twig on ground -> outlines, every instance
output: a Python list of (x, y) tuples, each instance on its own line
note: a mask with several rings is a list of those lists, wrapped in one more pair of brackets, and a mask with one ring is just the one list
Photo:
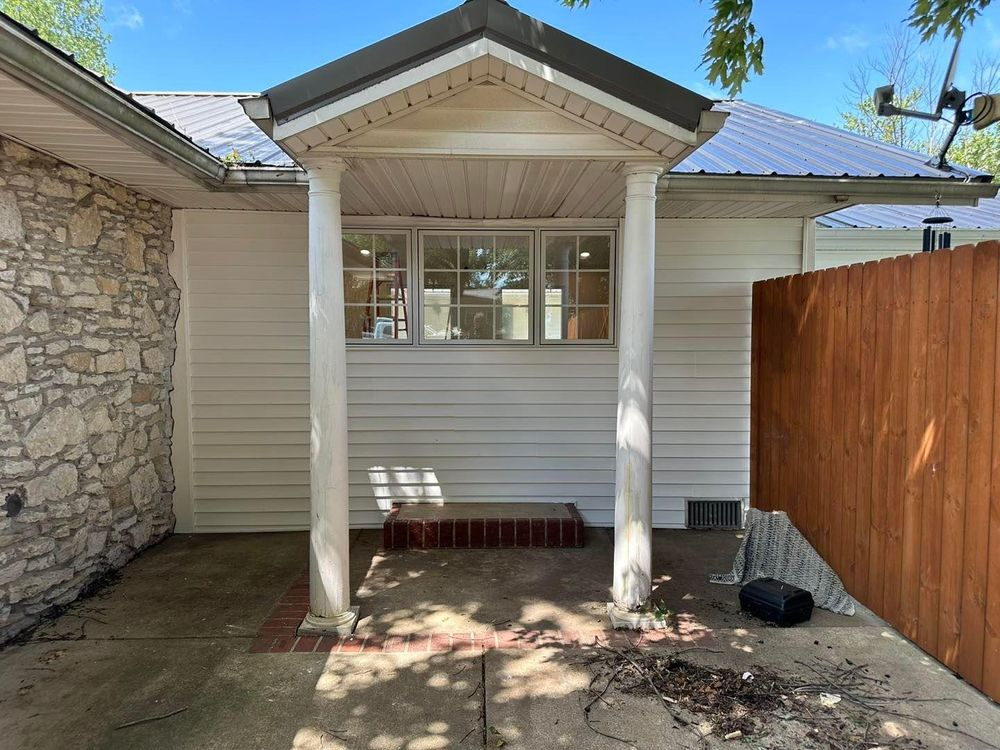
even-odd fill
[(143, 724), (161, 720), (171, 717), (187, 710), (189, 706), (184, 706), (174, 710), (163, 714), (152, 716), (142, 718), (124, 723), (115, 727), (116, 730), (118, 730)]

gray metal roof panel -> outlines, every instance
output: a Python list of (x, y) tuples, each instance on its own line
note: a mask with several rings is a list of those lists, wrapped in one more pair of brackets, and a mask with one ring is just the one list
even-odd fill
[[(716, 102), (715, 108), (730, 113), (719, 132), (674, 168), (671, 172), (758, 176), (810, 176), (911, 178), (915, 177), (988, 180), (988, 175), (964, 167), (943, 171), (927, 165), (927, 156), (865, 138), (849, 132), (743, 101)], [(238, 100), (251, 94), (144, 93), (133, 95), (135, 101), (151, 109), (201, 146), (220, 158), (236, 149), (243, 161), (268, 166), (290, 167), (295, 162), (247, 118)]]
[(1000, 229), (1000, 198), (980, 199), (978, 207), (958, 206), (943, 206), (937, 210), (932, 206), (900, 205), (860, 205), (851, 207), (817, 218), (817, 222), (820, 226), (839, 229), (856, 228), (883, 228), (887, 229), (904, 228), (922, 229), (926, 226), (921, 222), (924, 218), (933, 214), (944, 214), (953, 218), (952, 224), (942, 225), (944, 229), (954, 228), (967, 229)]
[(711, 100), (516, 10), (502, 0), (467, 0), (463, 4), (445, 13), (266, 90), (274, 118), (280, 122), (330, 103), (480, 38), (496, 41), (693, 132), (699, 124), (701, 112), (712, 108)]
[(238, 100), (253, 94), (159, 93), (134, 93), (133, 99), (170, 122), (182, 133), (217, 157), (222, 159), (236, 150), (241, 163), (274, 166), (293, 166), (293, 160), (247, 117)]
[(941, 170), (929, 165), (927, 156), (813, 121), (747, 102), (737, 100), (716, 102), (715, 109), (729, 113), (720, 132), (675, 167), (671, 172), (740, 175), (825, 176), (834, 177), (925, 177), (986, 180), (987, 174), (963, 167)]

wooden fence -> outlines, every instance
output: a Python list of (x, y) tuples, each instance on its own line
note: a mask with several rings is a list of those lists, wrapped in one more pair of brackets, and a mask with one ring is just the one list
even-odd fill
[(751, 431), (751, 497), (755, 508), (785, 511), (842, 578), (851, 594), (912, 640), (995, 699), (1000, 700), (1000, 351), (998, 344), (998, 284), (1000, 280), (1000, 242), (987, 242), (950, 250), (901, 257), (758, 282), (753, 287)]

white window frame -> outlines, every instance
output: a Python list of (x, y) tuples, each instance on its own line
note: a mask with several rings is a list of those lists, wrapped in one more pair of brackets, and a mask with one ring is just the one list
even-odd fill
[[(443, 226), (439, 228), (422, 228), (417, 231), (417, 273), (416, 282), (418, 298), (417, 303), (419, 310), (419, 338), (415, 340), (422, 346), (437, 347), (469, 346), (490, 347), (526, 347), (536, 346), (538, 341), (537, 322), (537, 277), (538, 231), (532, 229), (477, 227), (453, 227)], [(524, 237), (528, 239), (528, 256), (529, 260), (528, 275), (530, 286), (528, 300), (529, 336), (527, 340), (492, 339), (426, 339), (424, 335), (423, 313), (424, 309), (424, 278), (425, 274), (424, 255), (424, 238), (429, 235), (468, 236), (484, 235)]]
[[(414, 260), (412, 232), (409, 228), (354, 226), (344, 226), (341, 235), (354, 234), (393, 235), (405, 237), (406, 279), (406, 289), (407, 299), (406, 303), (408, 336), (407, 340), (395, 339), (368, 339), (346, 338), (345, 330), (345, 342), (348, 347), (368, 348), (382, 346), (412, 346), (417, 342), (414, 333), (417, 324), (414, 307)], [(346, 330), (346, 312), (349, 307), (360, 307), (360, 305), (351, 305), (345, 302), (343, 306), (345, 311), (345, 328)], [(342, 271), (349, 271), (353, 269), (343, 266), (343, 239), (341, 249)]]
[[(617, 276), (618, 256), (617, 235), (614, 230), (601, 228), (597, 229), (539, 229), (538, 249), (537, 253), (539, 314), (536, 323), (537, 331), (536, 335), (540, 346), (594, 346), (613, 347), (615, 343), (615, 336), (617, 329)], [(544, 333), (545, 303), (545, 239), (552, 236), (608, 236), (610, 251), (608, 317), (609, 335), (607, 339), (546, 339)], [(597, 307), (592, 305), (584, 305), (581, 307)]]

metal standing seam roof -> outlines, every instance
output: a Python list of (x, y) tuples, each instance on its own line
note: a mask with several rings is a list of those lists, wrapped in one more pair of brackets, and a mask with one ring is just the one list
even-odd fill
[[(717, 102), (714, 108), (730, 113), (719, 132), (670, 171), (675, 174), (690, 173), (759, 176), (798, 176), (974, 179), (988, 182), (989, 175), (962, 167), (944, 171), (929, 166), (927, 156), (866, 138), (840, 129), (750, 103), (736, 100)], [(253, 94), (179, 93), (135, 93), (134, 99), (174, 125), (179, 130), (220, 158), (236, 149), (242, 161), (267, 166), (289, 167), (295, 163), (246, 116), (238, 100)]]
[(817, 218), (817, 222), (820, 226), (839, 229), (860, 228), (895, 229), (923, 229), (926, 225), (921, 221), (930, 215), (943, 214), (951, 217), (955, 220), (942, 228), (1000, 230), (1000, 198), (980, 199), (978, 207), (958, 206), (943, 206), (939, 209), (929, 205), (860, 205), (851, 207)]
[(740, 100), (717, 101), (714, 108), (729, 113), (720, 131), (673, 169), (671, 173), (695, 173), (728, 175), (913, 178), (917, 177), (988, 180), (989, 175), (963, 167), (941, 170), (928, 164), (929, 156), (864, 137), (841, 129)]
[(248, 93), (148, 93), (136, 92), (131, 97), (141, 105), (152, 110), (160, 117), (172, 123), (179, 131), (221, 160), (236, 151), (238, 163), (288, 167), (294, 165), (294, 161), (250, 120), (239, 103), (240, 99), (256, 96)]

